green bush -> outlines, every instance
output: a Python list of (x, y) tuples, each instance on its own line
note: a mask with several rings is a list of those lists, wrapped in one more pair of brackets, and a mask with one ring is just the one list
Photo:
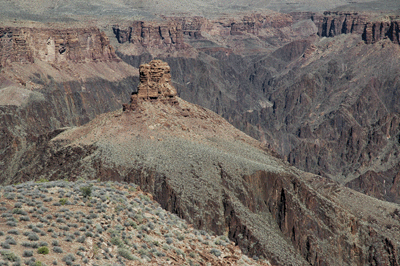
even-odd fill
[(92, 187), (91, 186), (87, 186), (85, 187), (81, 187), (80, 189), (82, 193), (83, 197), (87, 198), (91, 196), (92, 191)]
[(44, 264), (42, 262), (38, 261), (37, 261), (32, 265), (35, 266), (44, 266)]
[(38, 248), (37, 252), (40, 254), (44, 254), (45, 255), (49, 253), (49, 251), (48, 247), (44, 246), (43, 246), (39, 248)]
[(59, 202), (61, 205), (65, 205), (66, 204), (68, 200), (65, 198), (61, 198), (59, 201)]

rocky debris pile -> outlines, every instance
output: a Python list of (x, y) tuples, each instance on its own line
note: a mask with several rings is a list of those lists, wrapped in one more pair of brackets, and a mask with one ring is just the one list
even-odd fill
[(140, 105), (142, 101), (153, 101), (158, 100), (164, 103), (168, 103), (173, 105), (178, 104), (175, 97), (177, 93), (176, 89), (172, 86), (171, 81), (170, 67), (167, 63), (160, 60), (152, 60), (150, 63), (141, 65), (139, 70), (140, 72), (140, 83), (136, 92), (133, 92), (130, 103), (123, 105), (123, 111), (133, 111), (137, 109)]

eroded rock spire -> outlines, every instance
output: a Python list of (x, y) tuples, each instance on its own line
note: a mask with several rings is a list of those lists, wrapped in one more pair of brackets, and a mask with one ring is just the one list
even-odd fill
[(177, 93), (176, 89), (172, 86), (171, 81), (170, 67), (166, 62), (159, 60), (153, 60), (149, 63), (140, 65), (139, 71), (140, 73), (140, 81), (137, 92), (132, 93), (131, 100), (129, 104), (123, 104), (123, 111), (132, 111), (137, 109), (143, 101), (159, 101), (172, 104), (177, 104), (175, 97)]

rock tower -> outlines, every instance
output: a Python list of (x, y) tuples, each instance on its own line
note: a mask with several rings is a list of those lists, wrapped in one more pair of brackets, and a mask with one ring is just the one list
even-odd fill
[(171, 78), (170, 69), (169, 65), (165, 62), (160, 60), (153, 60), (149, 63), (140, 65), (139, 71), (140, 73), (140, 83), (137, 92), (132, 92), (131, 100), (129, 104), (123, 104), (123, 111), (133, 111), (137, 109), (143, 101), (160, 101), (164, 103), (177, 104), (176, 98), (177, 92), (175, 88), (171, 84)]

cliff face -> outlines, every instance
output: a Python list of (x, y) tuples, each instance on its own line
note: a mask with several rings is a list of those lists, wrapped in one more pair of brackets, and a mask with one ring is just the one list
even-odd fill
[(324, 15), (319, 15), (315, 14), (311, 16), (312, 19), (318, 28), (318, 35), (322, 37), (332, 37), (341, 34), (355, 33), (356, 34), (362, 34), (364, 30), (366, 24), (368, 20), (368, 16), (357, 12), (324, 12)]
[(396, 44), (400, 44), (399, 34), (400, 30), (399, 26), (400, 24), (398, 16), (387, 16), (383, 18), (376, 18), (376, 15), (354, 12), (324, 12), (324, 15), (310, 14), (309, 16), (314, 22), (318, 28), (318, 35), (322, 37), (333, 37), (340, 34), (345, 34), (352, 33), (361, 35), (363, 40), (368, 44), (374, 43), (380, 40), (387, 38)]
[(122, 29), (118, 26), (114, 26), (113, 29), (115, 35), (118, 40), (118, 42), (123, 43), (128, 42), (134, 44), (139, 44), (146, 48), (147, 47), (170, 49), (172, 48), (181, 49), (185, 47), (183, 37), (182, 25), (178, 23), (171, 21), (159, 23), (155, 23), (140, 21), (135, 21), (132, 26)]
[(0, 28), (0, 62), (3, 67), (13, 62), (24, 63), (33, 63), (34, 58), (50, 63), (59, 63), (67, 61), (77, 63), (81, 63), (89, 61), (100, 61), (117, 60), (114, 49), (110, 44), (107, 36), (97, 28), (81, 29), (55, 29), (15, 28)]
[(18, 170), (15, 166), (22, 154), (34, 149), (39, 136), (61, 127), (83, 124), (94, 118), (98, 114), (120, 108), (122, 98), (126, 98), (132, 92), (132, 87), (138, 80), (134, 73), (135, 69), (118, 59), (106, 35), (95, 28), (62, 28), (58, 29), (40, 28), (10, 28), (0, 28), (0, 62), (1, 66), (0, 81), (0, 118), (1, 136), (0, 177), (2, 181), (11, 179)]
[[(117, 25), (113, 26), (113, 31), (119, 43), (129, 43), (132, 45), (121, 48), (120, 52), (126, 55), (133, 55), (137, 56), (143, 53), (149, 53), (153, 56), (165, 56), (173, 54), (174, 57), (196, 57), (202, 49), (227, 52), (230, 53), (235, 50), (248, 52), (252, 50), (250, 47), (243, 47), (243, 43), (239, 43), (238, 40), (249, 39), (256, 39), (257, 45), (257, 50), (252, 51), (253, 54), (261, 48), (266, 48), (269, 43), (277, 44), (287, 42), (300, 34), (291, 30), (292, 20), (292, 16), (273, 12), (267, 13), (254, 13), (232, 17), (228, 16), (215, 19), (207, 19), (203, 17), (164, 17), (163, 20), (151, 21), (135, 21), (129, 26), (121, 26)], [(180, 54), (175, 52), (180, 50)]]
[(385, 38), (389, 39), (396, 44), (400, 44), (400, 18), (397, 17), (397, 20), (393, 21), (394, 18), (390, 18), (386, 21), (370, 22), (366, 24), (363, 34), (363, 39), (369, 44), (374, 43)]

